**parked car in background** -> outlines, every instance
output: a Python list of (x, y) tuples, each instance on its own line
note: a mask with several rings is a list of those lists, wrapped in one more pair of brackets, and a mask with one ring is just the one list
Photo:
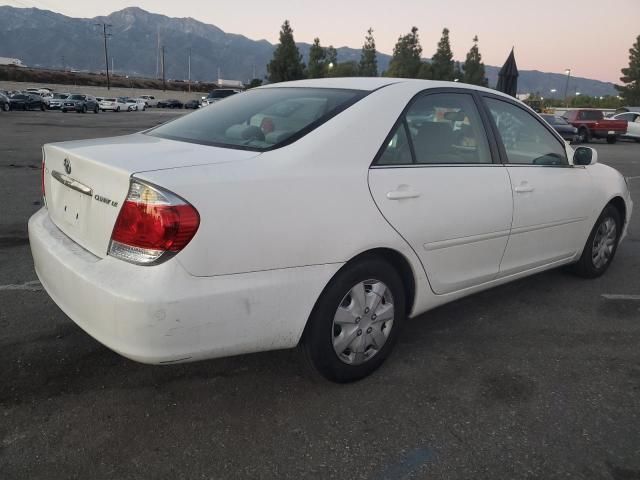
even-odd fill
[(235, 89), (217, 89), (211, 91), (207, 96), (202, 98), (202, 104), (203, 106), (212, 104), (225, 98), (241, 93), (241, 90)]
[(39, 95), (27, 93), (21, 93), (19, 94), (15, 94), (10, 97), (10, 106), (12, 110), (29, 110), (38, 109), (43, 111), (46, 109), (46, 105), (43, 99)]
[(139, 98), (143, 99), (145, 102), (147, 107), (156, 107), (158, 102), (158, 100), (152, 95), (141, 95)]
[(140, 98), (127, 98), (125, 104), (126, 102), (127, 111), (142, 111), (146, 110), (146, 104), (144, 100)]
[(180, 101), (176, 99), (168, 99), (170, 100), (166, 100), (158, 101), (157, 106), (159, 108), (164, 108), (179, 109), (183, 108), (183, 103)]
[(587, 143), (592, 139), (606, 139), (607, 143), (614, 144), (620, 135), (624, 135), (627, 130), (627, 122), (623, 120), (619, 120), (605, 119), (602, 111), (594, 109), (578, 109), (565, 112), (563, 116), (568, 122), (578, 130), (579, 142)]
[(355, 381), (373, 372), (390, 355), (404, 321), (450, 301), (543, 271), (569, 264), (581, 276), (592, 278), (605, 274), (630, 223), (633, 203), (626, 180), (617, 170), (598, 162), (598, 152), (588, 147), (572, 148), (529, 107), (505, 94), (472, 85), (393, 78), (334, 78), (272, 84), (224, 100), (224, 106), (202, 109), (139, 134), (44, 145), (42, 167), (44, 206), (29, 220), (29, 238), (36, 272), (45, 290), (71, 319), (97, 340), (130, 359), (152, 364), (169, 364), (297, 346), (318, 372), (335, 382)]
[(567, 120), (560, 116), (549, 114), (541, 114), (541, 117), (546, 121), (561, 135), (563, 139), (571, 143), (574, 143), (578, 141), (578, 130), (567, 122)]
[(4, 94), (5, 93), (0, 93), (0, 110), (5, 111), (9, 111), (11, 107), (10, 106), (10, 102), (9, 97)]
[(192, 99), (184, 103), (184, 108), (187, 109), (197, 109), (201, 107), (200, 101)]
[(61, 109), (63, 104), (63, 100), (67, 99), (68, 98), (70, 94), (68, 93), (55, 93), (48, 103), (47, 106), (48, 109), (55, 110)]
[(613, 116), (612, 119), (618, 120), (622, 120), (627, 121), (627, 132), (621, 137), (633, 139), (637, 142), (640, 142), (640, 113), (636, 112), (627, 112), (625, 113), (620, 113)]
[(99, 103), (99, 107), (101, 111), (111, 111), (118, 112), (123, 111), (127, 109), (126, 103), (119, 98), (115, 97), (105, 98)]
[(99, 111), (99, 104), (96, 99), (96, 98), (90, 95), (82, 94), (72, 94), (63, 100), (63, 104), (61, 109), (63, 113), (70, 111), (74, 111), (78, 113), (87, 113), (87, 111), (92, 111), (97, 114)]

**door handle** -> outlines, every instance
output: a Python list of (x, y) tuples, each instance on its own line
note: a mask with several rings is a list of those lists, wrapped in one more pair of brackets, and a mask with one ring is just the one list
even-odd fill
[(528, 184), (528, 182), (523, 182), (518, 186), (513, 189), (517, 193), (527, 193), (532, 192), (536, 189), (534, 187)]
[(416, 198), (420, 197), (421, 193), (409, 190), (397, 190), (388, 192), (386, 196), (390, 200), (396, 200)]

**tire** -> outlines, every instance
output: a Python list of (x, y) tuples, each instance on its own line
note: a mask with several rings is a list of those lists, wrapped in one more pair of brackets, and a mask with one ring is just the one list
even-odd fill
[[(387, 261), (373, 257), (368, 257), (346, 266), (334, 277), (322, 293), (310, 316), (299, 347), (311, 369), (331, 381), (342, 383), (356, 381), (369, 375), (381, 366), (392, 350), (405, 316), (405, 295), (403, 283), (399, 274)], [(356, 300), (359, 292), (367, 308), (361, 308), (363, 301)]]
[(23, 105), (23, 111), (27, 111), (28, 109), (28, 107), (26, 103), (24, 104)]
[(4, 103), (2, 106), (2, 110), (6, 112), (10, 110), (10, 104), (8, 103)]
[(83, 114), (86, 114), (88, 110), (87, 105), (85, 104), (83, 104), (82, 111)]
[[(623, 221), (620, 211), (609, 203), (604, 209), (595, 224), (586, 242), (580, 260), (572, 266), (574, 273), (585, 278), (595, 278), (601, 276), (608, 269), (614, 258), (618, 245), (623, 226)], [(612, 221), (615, 229), (611, 231)]]
[(63, 108), (62, 110), (61, 108), (62, 113), (67, 113), (67, 110)]
[(97, 105), (94, 108), (93, 112), (95, 113), (93, 114), (97, 114), (99, 113), (99, 109)]
[(120, 107), (119, 106), (113, 111), (117, 112), (120, 112)]
[(46, 106), (43, 104), (40, 105), (40, 110), (44, 112), (46, 110)]
[(606, 140), (608, 144), (615, 144), (617, 141), (617, 137), (615, 136), (608, 136)]
[(579, 141), (581, 143), (589, 143), (591, 138), (590, 137), (589, 130), (585, 127), (580, 127), (578, 131)]

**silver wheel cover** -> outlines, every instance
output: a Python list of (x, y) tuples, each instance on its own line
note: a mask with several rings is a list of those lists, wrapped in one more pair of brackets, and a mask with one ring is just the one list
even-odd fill
[(393, 327), (394, 319), (394, 303), (391, 291), (382, 281), (371, 279), (356, 284), (343, 298), (335, 313), (332, 328), (332, 341), (335, 353), (342, 362), (351, 365), (357, 365), (365, 363), (375, 356), (383, 347), (386, 342)]

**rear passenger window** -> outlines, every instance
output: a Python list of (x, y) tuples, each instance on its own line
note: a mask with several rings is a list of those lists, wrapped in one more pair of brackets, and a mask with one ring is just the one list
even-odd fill
[(468, 94), (454, 93), (422, 95), (410, 106), (378, 161), (377, 165), (420, 164), (487, 164), (492, 162), (487, 136), (472, 96)]
[(565, 148), (556, 137), (549, 132), (535, 117), (526, 111), (514, 105), (503, 101), (490, 98), (484, 98), (495, 122), (506, 151), (509, 163), (514, 164), (545, 165), (568, 165)]

